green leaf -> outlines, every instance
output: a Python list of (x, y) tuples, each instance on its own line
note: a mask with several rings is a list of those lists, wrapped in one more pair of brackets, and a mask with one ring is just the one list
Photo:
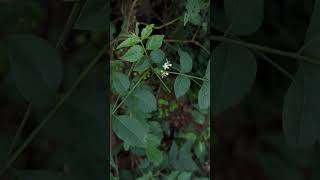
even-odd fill
[(113, 86), (118, 93), (122, 95), (126, 93), (127, 93), (128, 89), (129, 89), (130, 83), (128, 76), (122, 73), (118, 72), (114, 72), (112, 75), (112, 80)]
[(137, 21), (135, 28), (135, 33), (138, 37), (139, 35), (139, 30), (140, 32), (139, 27), (140, 23), (138, 22)]
[(237, 45), (227, 44), (222, 44), (217, 47), (213, 52), (213, 81), (212, 79), (213, 87), (213, 107), (214, 113), (219, 113), (239, 103), (244, 96), (249, 92), (253, 84), (255, 79), (257, 66), (254, 55), (247, 49), (243, 47)]
[(180, 173), (177, 179), (178, 180), (190, 180), (192, 175), (192, 173), (190, 172), (184, 172)]
[(164, 37), (164, 35), (154, 35), (152, 36), (151, 36), (147, 42), (147, 50), (154, 50), (159, 49), (162, 45)]
[(150, 132), (156, 136), (161, 140), (163, 137), (163, 131), (162, 127), (159, 122), (155, 121), (151, 121), (149, 122), (150, 128)]
[(165, 176), (165, 180), (176, 180), (178, 175), (179, 175), (180, 172), (178, 171), (172, 171), (166, 178)]
[(186, 10), (187, 10), (184, 14), (184, 26), (189, 22), (195, 25), (200, 25), (202, 20), (200, 13), (202, 9), (206, 9), (208, 3), (204, 3), (206, 2), (202, 0), (188, 0), (186, 4)]
[(180, 49), (179, 48), (178, 52), (180, 59), (181, 73), (187, 73), (191, 71), (192, 69), (192, 59), (190, 55), (186, 52)]
[(210, 84), (208, 82), (204, 82), (201, 87), (198, 94), (198, 100), (199, 108), (202, 109), (207, 109), (210, 105)]
[[(56, 92), (60, 85), (62, 78), (63, 67), (61, 62), (61, 58), (57, 50), (50, 46), (48, 42), (38, 37), (31, 35), (12, 35), (9, 39), (9, 50), (8, 48), (10, 63), (10, 72), (15, 83), (17, 88), (26, 100), (38, 105), (50, 104), (54, 100)], [(34, 84), (36, 81), (36, 85)]]
[(179, 149), (178, 159), (175, 159), (177, 160), (172, 162), (174, 162), (173, 164), (176, 170), (177, 169), (183, 171), (194, 171), (198, 169), (197, 165), (196, 164), (192, 158), (191, 148), (193, 144), (193, 141), (188, 141)]
[(178, 98), (186, 94), (190, 87), (191, 82), (189, 78), (181, 75), (179, 75), (175, 80), (174, 85), (174, 89), (176, 97)]
[(163, 160), (163, 153), (157, 148), (153, 146), (147, 146), (146, 149), (146, 154), (149, 160), (155, 164), (155, 166), (156, 166), (160, 165)]
[(73, 178), (63, 175), (63, 173), (55, 172), (56, 171), (42, 170), (25, 170), (21, 171), (17, 171), (16, 173), (18, 180), (54, 180), (73, 180)]
[(149, 90), (145, 88), (140, 88), (142, 89), (137, 89), (127, 98), (126, 102), (125, 102), (127, 106), (138, 111), (144, 112), (147, 113), (157, 110), (157, 105), (155, 96)]
[(170, 149), (169, 154), (169, 160), (171, 165), (174, 166), (175, 166), (178, 154), (178, 148), (174, 140), (173, 142)]
[(198, 111), (192, 111), (192, 114), (193, 118), (197, 123), (202, 124), (205, 122), (205, 116), (201, 113)]
[(140, 38), (137, 36), (133, 36), (128, 38), (127, 39), (118, 45), (116, 49), (124, 48), (126, 47), (130, 47), (136, 44), (140, 41)]
[(192, 11), (187, 11), (184, 15), (184, 26), (189, 22), (190, 22), (195, 25), (199, 25), (201, 22), (201, 17), (199, 13), (196, 13)]
[(147, 70), (147, 68), (148, 70), (150, 65), (148, 59), (148, 58), (147, 56), (143, 56), (136, 64), (133, 70), (137, 72), (141, 73)]
[(206, 152), (206, 148), (205, 143), (201, 142), (197, 142), (199, 143), (196, 143), (195, 149), (195, 153), (197, 157), (201, 160), (203, 160), (203, 159), (205, 156)]
[(209, 59), (207, 66), (206, 72), (204, 78), (208, 79), (210, 82), (210, 68), (211, 64), (210, 66), (210, 61)]
[(154, 24), (149, 24), (151, 25), (148, 25), (144, 28), (143, 29), (141, 32), (141, 39), (143, 40), (149, 37), (151, 34), (153, 30)]
[(120, 59), (130, 62), (135, 62), (139, 60), (143, 57), (144, 53), (144, 50), (142, 46), (139, 45), (135, 45), (131, 47)]
[(146, 146), (148, 147), (153, 146), (151, 147), (156, 147), (160, 146), (161, 142), (161, 139), (159, 137), (152, 134), (148, 134), (146, 138)]
[(109, 15), (108, 8), (108, 3), (104, 0), (93, 0), (86, 2), (76, 22), (75, 23), (73, 28), (75, 29), (93, 31), (107, 31), (108, 25), (108, 19)]
[(146, 144), (146, 139), (148, 130), (140, 121), (128, 116), (122, 115), (114, 118), (112, 122), (112, 128), (116, 135), (125, 142), (133, 146), (142, 147)]
[(320, 113), (318, 109), (320, 105), (320, 98), (319, 94), (320, 90), (319, 80), (320, 74), (320, 68), (311, 64), (301, 64), (292, 84), (290, 86), (284, 100), (283, 115), (283, 126), (285, 137), (287, 142), (290, 147), (312, 147), (316, 142), (320, 140), (320, 132), (319, 130), (320, 124), (318, 120), (320, 117)]
[(165, 54), (162, 50), (158, 49), (156, 50), (151, 51), (150, 56), (152, 61), (157, 64), (162, 64), (164, 62)]
[(257, 31), (261, 25), (263, 21), (264, 15), (264, 0), (249, 0), (245, 2), (244, 2), (240, 0), (224, 0), (224, 4), (226, 15), (229, 21), (229, 25), (231, 32), (232, 32), (238, 35), (248, 35), (253, 33)]

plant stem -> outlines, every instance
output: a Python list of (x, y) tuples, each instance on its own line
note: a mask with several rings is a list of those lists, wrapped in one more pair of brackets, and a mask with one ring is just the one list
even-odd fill
[(128, 22), (126, 28), (126, 33), (130, 32), (129, 31), (131, 21), (132, 15), (133, 17), (133, 13), (134, 7), (135, 7), (137, 2), (138, 2), (138, 0), (134, 0), (132, 4), (131, 3), (131, 7), (128, 15)]
[(273, 66), (279, 71), (291, 80), (295, 79), (294, 78), (292, 75), (278, 64), (276, 63), (271, 59), (262, 53), (258, 51), (255, 51), (255, 53), (259, 55), (264, 60)]
[(83, 1), (85, 2), (84, 4), (89, 0), (78, 0), (80, 1), (76, 1), (70, 14), (68, 18), (65, 26), (62, 32), (59, 37), (59, 38), (56, 44), (56, 48), (58, 48), (62, 45), (63, 45), (67, 35), (70, 31), (71, 30), (73, 25), (77, 19), (77, 18), (81, 11), (82, 7)]
[(191, 79), (195, 79), (203, 81), (207, 81), (205, 82), (209, 81), (207, 79), (194, 76), (182, 73), (178, 72), (166, 71), (171, 74), (180, 75), (191, 78)]
[(200, 47), (209, 55), (210, 55), (210, 53), (208, 49), (207, 49), (202, 45), (198, 42), (193, 40), (181, 40), (171, 39), (167, 39), (163, 41), (168, 42), (174, 42), (187, 43), (191, 43), (196, 45)]
[(171, 93), (171, 91), (163, 81), (161, 77), (157, 74), (152, 65), (152, 62), (151, 62), (145, 47), (142, 41), (140, 41), (140, 43), (142, 46), (144, 50), (150, 65), (150, 67), (152, 71), (157, 77), (164, 86), (169, 93)]
[(124, 98), (119, 104), (116, 108), (115, 107), (112, 113), (113, 116), (115, 113), (121, 106), (126, 100), (134, 91), (138, 86), (141, 82), (143, 80), (144, 76), (141, 76), (141, 77), (131, 90), (130, 90)]
[(154, 29), (161, 29), (174, 23), (180, 19), (180, 17), (177, 18), (172, 20), (166, 23), (159, 26), (154, 27)]
[(29, 103), (26, 111), (24, 115), (20, 125), (14, 137), (8, 153), (9, 156), (13, 154), (12, 153), (17, 145), (17, 144), (25, 126), (28, 119), (30, 115), (31, 109), (31, 102), (30, 105)]
[(217, 36), (213, 35), (209, 37), (211, 38), (209, 39), (216, 41), (230, 43), (240, 45), (248, 48), (258, 50), (267, 53), (278, 55), (290, 58), (307, 62), (320, 65), (320, 59), (316, 58), (312, 58), (305, 56), (300, 55), (296, 53), (289, 52), (275, 49), (267, 47), (254, 44), (242, 41), (226, 38), (222, 36)]
[(54, 116), (57, 111), (65, 102), (71, 95), (75, 90), (83, 79), (87, 76), (90, 71), (96, 64), (105, 53), (110, 44), (106, 43), (105, 47), (104, 47), (99, 51), (97, 55), (90, 63), (87, 67), (79, 76), (72, 86), (54, 107), (47, 115), (44, 119), (31, 133), (19, 148), (14, 152), (12, 156), (3, 167), (0, 171), (0, 178), (7, 169), (8, 169), (17, 158), (25, 149), (32, 141), (49, 120)]
[[(161, 29), (174, 23), (180, 19), (180, 17), (176, 18), (166, 23), (159, 26), (156, 26), (152, 29)], [(148, 25), (148, 23), (140, 22), (140, 24), (144, 25)]]
[[(130, 76), (135, 65), (135, 63), (132, 63), (132, 64), (128, 73), (128, 78)], [(114, 105), (116, 106), (120, 98), (120, 95), (118, 95)], [(114, 106), (114, 108), (115, 108), (115, 107)], [(113, 108), (113, 110), (114, 110), (114, 109)]]

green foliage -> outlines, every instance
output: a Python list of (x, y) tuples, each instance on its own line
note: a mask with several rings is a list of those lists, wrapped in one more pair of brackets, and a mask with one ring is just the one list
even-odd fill
[(264, 11), (263, 12), (264, 6), (264, 0), (251, 0), (244, 3), (240, 0), (225, 0), (224, 3), (225, 11), (229, 21), (230, 25), (229, 24), (230, 31), (238, 35), (248, 35), (253, 33), (258, 30), (258, 29), (261, 25), (262, 24)]
[(128, 145), (141, 147), (146, 145), (146, 140), (148, 129), (149, 127), (134, 118), (127, 116), (118, 116), (112, 119), (112, 124), (113, 130), (117, 135), (120, 138)]
[(144, 48), (142, 46), (138, 45), (135, 45), (131, 47), (120, 59), (130, 62), (135, 62), (139, 60), (143, 57), (144, 53)]
[(162, 50), (159, 49), (151, 51), (150, 56), (151, 60), (155, 63), (158, 64), (162, 64), (164, 62), (165, 54)]
[[(243, 140), (241, 135), (247, 135), (247, 128), (246, 133), (242, 134), (242, 125), (249, 123), (253, 125), (266, 123), (268, 125), (261, 128), (249, 128), (248, 131), (253, 130), (259, 134), (276, 130), (269, 127), (269, 124), (276, 124), (282, 121), (281, 129), (277, 124), (279, 135), (268, 139), (267, 143), (271, 148), (265, 153), (265, 147), (259, 147), (246, 154), (247, 148), (239, 149), (239, 154), (250, 157), (249, 159), (256, 158), (260, 159), (260, 164), (263, 168), (267, 179), (297, 179), (306, 179), (309, 174), (304, 172), (304, 168), (311, 169), (310, 179), (315, 179), (319, 177), (318, 169), (319, 163), (317, 154), (319, 149), (319, 109), (319, 79), (320, 75), (319, 62), (320, 0), (302, 2), (296, 1), (281, 1), (281, 5), (276, 1), (251, 0), (247, 1), (233, 0), (216, 1), (211, 19), (214, 32), (211, 36), (214, 48), (211, 54), (212, 69), (207, 68), (207, 72), (213, 71), (212, 82), (213, 102), (212, 107), (215, 115), (219, 115), (219, 128), (225, 126), (228, 135), (222, 138), (223, 143), (219, 144), (230, 143), (225, 137), (229, 137), (228, 128), (233, 129), (229, 132), (239, 132), (241, 138), (232, 138), (233, 142), (240, 143), (254, 140), (261, 141), (264, 145), (265, 139), (261, 140), (259, 136), (251, 136)], [(195, 153), (198, 158), (202, 158), (205, 144), (200, 141), (196, 141)], [(200, 98), (205, 84), (203, 83), (199, 93), (199, 110), (205, 107), (205, 98)], [(247, 119), (237, 128), (236, 123), (230, 126), (229, 118), (238, 120), (242, 118)], [(282, 114), (282, 118), (276, 119), (274, 123), (268, 120), (259, 121), (265, 117), (269, 118), (275, 114)], [(193, 111), (193, 115), (201, 124), (202, 118), (200, 111)], [(302, 18), (303, 14), (311, 18), (310, 22)], [(197, 5), (193, 5), (194, 11), (199, 12)], [(246, 116), (237, 114), (238, 110)], [(176, 146), (172, 152), (178, 152)], [(191, 4), (196, 1), (186, 1)], [(279, 77), (281, 73), (285, 78)], [(252, 113), (256, 115), (251, 119)], [(283, 20), (289, 24), (283, 24)], [(297, 25), (293, 29), (291, 25)], [(235, 112), (236, 116), (230, 115)], [(224, 114), (226, 110), (231, 111)], [(222, 156), (227, 155), (220, 152)], [(209, 78), (206, 74), (204, 77)]]
[(160, 48), (163, 42), (164, 36), (165, 35), (152, 35), (148, 40), (146, 47), (147, 50), (156, 50)]
[(186, 52), (180, 49), (179, 48), (178, 52), (180, 59), (181, 73), (187, 73), (191, 71), (192, 69), (192, 59), (190, 55)]
[(185, 25), (189, 22), (195, 25), (200, 25), (201, 22), (202, 24), (202, 20), (203, 18), (201, 14), (201, 11), (204, 11), (209, 5), (209, 1), (203, 0), (187, 0), (186, 7), (186, 11), (184, 14), (184, 25)]
[(107, 31), (109, 9), (108, 8), (108, 3), (104, 0), (94, 0), (92, 1), (86, 2), (73, 28), (76, 29), (82, 30), (97, 31)]
[[(219, 113), (223, 111), (232, 106), (236, 105), (250, 90), (253, 84), (255, 79), (256, 71), (257, 67), (254, 55), (247, 49), (243, 47), (231, 44), (222, 44), (215, 48), (212, 56), (213, 60), (213, 94), (214, 104), (213, 108), (215, 113)], [(241, 59), (241, 61), (238, 60)]]
[[(198, 48), (190, 52), (190, 47), (177, 41), (176, 48), (166, 41), (167, 34), (161, 34), (162, 29), (153, 24), (147, 24), (143, 27), (138, 21), (134, 27), (134, 32), (126, 32), (122, 28), (122, 34), (118, 37), (126, 37), (117, 44), (114, 54), (120, 53), (121, 66), (126, 68), (120, 68), (119, 61), (115, 58), (111, 60), (111, 79), (113, 89), (112, 96), (116, 100), (112, 102), (112, 124), (113, 132), (120, 142), (118, 150), (113, 150), (113, 157), (116, 158), (124, 152), (140, 157), (136, 165), (142, 171), (130, 173), (120, 168), (117, 164), (113, 163), (113, 175), (123, 179), (137, 179), (141, 180), (148, 179), (188, 180), (199, 178), (198, 174), (209, 177), (201, 168), (201, 164), (207, 161), (209, 138), (204, 138), (204, 133), (197, 133), (193, 128), (185, 127), (181, 129), (175, 129), (176, 134), (171, 143), (168, 138), (173, 135), (170, 127), (172, 123), (167, 119), (172, 117), (171, 113), (177, 112), (190, 114), (190, 120), (197, 122), (201, 125), (209, 124), (207, 116), (210, 104), (209, 65), (208, 61), (209, 56), (205, 51), (208, 44)], [(208, 2), (201, 1), (201, 3), (188, 1), (186, 5), (187, 13), (192, 14), (188, 22), (199, 25), (205, 21)], [(179, 112), (180, 107), (179, 102), (184, 97), (192, 97), (189, 104), (195, 104), (191, 111)], [(192, 69), (199, 58), (196, 52), (201, 52), (203, 68), (199, 69), (201, 77), (196, 76)], [(203, 127), (206, 133), (208, 127)], [(171, 101), (170, 96), (176, 97)], [(197, 7), (192, 7), (192, 2)], [(197, 27), (193, 27), (194, 33)], [(194, 21), (197, 17), (199, 22)]]
[(174, 83), (174, 88), (176, 97), (178, 98), (186, 94), (190, 87), (191, 82), (189, 78), (181, 75), (178, 75)]
[[(209, 0), (197, 0), (179, 1), (168, 18), (160, 17), (158, 22), (172, 18), (173, 20), (160, 26), (146, 23), (157, 18), (152, 18), (148, 21), (142, 19), (138, 12), (142, 1), (127, 2), (96, 0), (83, 0), (68, 2), (53, 2), (30, 0), (13, 0), (9, 2), (0, 2), (0, 22), (5, 25), (0, 31), (0, 74), (3, 80), (0, 90), (9, 97), (0, 96), (1, 113), (4, 112), (0, 140), (0, 180), (3, 174), (8, 175), (8, 179), (27, 180), (50, 179), (73, 180), (101, 180), (108, 176), (112, 179), (126, 179), (155, 180), (162, 179), (185, 180), (209, 178), (209, 172), (203, 170), (202, 165), (209, 162), (208, 150), (210, 133), (209, 110), (210, 105), (209, 64), (209, 41), (207, 37)], [(123, 167), (123, 164), (138, 168), (137, 172)], [(110, 11), (110, 4), (117, 6), (117, 11)], [(111, 136), (111, 144), (107, 144), (109, 135)], [(118, 19), (109, 23), (110, 17)], [(107, 168), (110, 163), (111, 173)], [(197, 127), (192, 121), (198, 122)]]
[(114, 72), (112, 76), (112, 82), (113, 82), (112, 84), (115, 89), (117, 93), (121, 94), (125, 94), (128, 90), (130, 85), (130, 82), (127, 76), (126, 75), (119, 72)]
[[(60, 85), (62, 78), (62, 73), (63, 69), (60, 56), (56, 50), (46, 41), (38, 37), (30, 35), (14, 35), (9, 38), (9, 43), (8, 47), (10, 63), (10, 73), (14, 81), (16, 86), (25, 99), (37, 105), (46, 105), (50, 104), (54, 101), (55, 97), (55, 93)], [(33, 81), (38, 84), (35, 86), (29, 83)]]

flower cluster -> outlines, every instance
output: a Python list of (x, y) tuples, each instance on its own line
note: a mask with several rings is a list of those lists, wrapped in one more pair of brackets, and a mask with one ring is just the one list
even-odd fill
[(167, 61), (163, 64), (162, 68), (163, 66), (163, 70), (159, 71), (161, 72), (161, 77), (164, 78), (168, 76), (170, 74), (165, 70), (171, 69), (169, 68), (173, 66), (172, 65), (168, 59), (165, 60)]

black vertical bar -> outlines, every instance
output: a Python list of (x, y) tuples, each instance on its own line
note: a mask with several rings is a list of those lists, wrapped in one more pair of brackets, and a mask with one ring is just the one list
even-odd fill
[[(210, 89), (210, 179), (214, 180), (214, 131), (213, 122), (214, 118), (213, 107), (213, 86), (211, 82), (213, 78), (213, 61), (212, 57), (213, 57), (211, 53), (213, 52), (213, 44), (211, 39), (209, 44), (210, 48)], [(209, 18), (210, 16), (209, 23), (209, 37), (213, 32), (213, 22), (214, 16), (213, 18), (214, 4), (215, 0), (211, 0), (210, 5)]]
[[(110, 93), (111, 95), (110, 88), (110, 60), (111, 62), (110, 55), (110, 46), (107, 51), (106, 65), (107, 67), (106, 85), (107, 101), (107, 109), (106, 107), (107, 115), (106, 119), (107, 121), (107, 144), (108, 146), (106, 155), (108, 160), (107, 163), (107, 179), (110, 179), (110, 170), (111, 172), (110, 163), (110, 155), (111, 151), (110, 147), (110, 130), (111, 132), (110, 124), (111, 120), (110, 111), (110, 102), (111, 104), (110, 97)], [(110, 15), (111, 13), (110, 0), (107, 0), (107, 18), (106, 16), (107, 24), (107, 39), (106, 43), (110, 44)]]

